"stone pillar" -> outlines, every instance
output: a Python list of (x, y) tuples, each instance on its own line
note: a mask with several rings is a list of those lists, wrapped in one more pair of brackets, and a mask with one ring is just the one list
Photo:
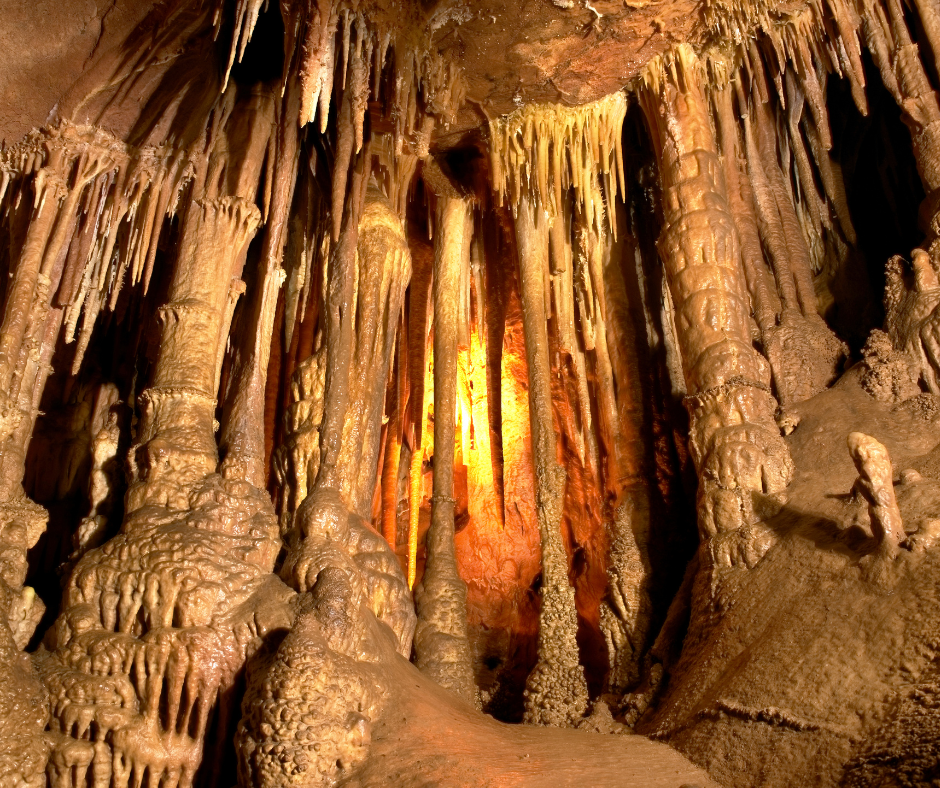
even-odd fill
[(777, 506), (792, 474), (792, 462), (774, 420), (777, 404), (770, 391), (770, 366), (751, 344), (749, 317), (750, 310), (738, 238), (730, 210), (712, 122), (701, 81), (701, 68), (691, 47), (683, 44), (652, 63), (643, 97), (644, 109), (655, 145), (663, 194), (663, 226), (659, 247), (675, 309), (675, 323), (688, 393), (686, 404), (691, 416), (690, 446), (699, 476), (698, 510), (701, 535), (706, 539), (724, 532), (738, 532), (743, 539), (723, 538), (712, 549), (718, 563), (755, 562), (767, 547), (769, 537), (757, 538), (750, 527)]

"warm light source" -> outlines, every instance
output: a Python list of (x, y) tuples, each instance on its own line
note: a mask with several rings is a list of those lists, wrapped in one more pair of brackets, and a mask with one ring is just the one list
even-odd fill
[(425, 377), (422, 402), (414, 426), (414, 437), (409, 474), (409, 519), (408, 542), (408, 564), (407, 568), (409, 589), (413, 588), (416, 578), (417, 551), (420, 511), (423, 495), (423, 460), (429, 437), (427, 428), (429, 403), (433, 401), (433, 365), (432, 354), (429, 349), (424, 371)]
[[(409, 508), (408, 555), (408, 581), (409, 589), (413, 588), (416, 577), (416, 562), (422, 483), (423, 449), (417, 444), (411, 456), (411, 463), (409, 473)], [(422, 423), (424, 422), (423, 413), (422, 414)], [(420, 429), (416, 424), (416, 430)]]

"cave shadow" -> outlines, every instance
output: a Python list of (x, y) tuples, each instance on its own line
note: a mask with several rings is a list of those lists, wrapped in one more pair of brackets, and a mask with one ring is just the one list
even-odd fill
[[(840, 522), (833, 518), (808, 509), (804, 509), (787, 502), (777, 514), (767, 520), (765, 524), (774, 535), (775, 542), (771, 550), (788, 540), (799, 538), (809, 542), (818, 550), (840, 555), (856, 564), (865, 556), (875, 551), (879, 541), (858, 522), (845, 520)], [(822, 497), (837, 500), (845, 505), (847, 515), (851, 510), (850, 506), (858, 500), (852, 491), (845, 493), (827, 493)], [(859, 514), (866, 508), (866, 504), (857, 502)]]

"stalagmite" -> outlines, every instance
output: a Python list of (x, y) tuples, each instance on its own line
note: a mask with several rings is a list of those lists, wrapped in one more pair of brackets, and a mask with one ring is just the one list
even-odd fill
[(421, 670), (440, 684), (472, 703), (476, 696), (467, 635), (466, 586), (458, 573), (454, 549), (454, 455), (457, 408), (457, 362), (460, 277), (465, 255), (469, 259), (472, 218), (469, 201), (449, 184), (438, 183), (433, 284), (434, 338), (434, 464), (431, 524), (426, 537), (427, 558), (423, 577), (416, 591), (418, 626), (415, 633), (416, 664)]
[(867, 506), (870, 528), (877, 545), (873, 554), (863, 559), (863, 570), (867, 578), (876, 583), (883, 584), (888, 582), (890, 564), (899, 554), (901, 545), (907, 538), (895, 494), (892, 464), (886, 448), (874, 438), (859, 432), (849, 433), (847, 441), (849, 452), (859, 474), (854, 489)]
[(702, 87), (701, 66), (690, 47), (682, 45), (649, 67), (642, 95), (645, 114), (653, 136), (663, 188), (664, 225), (659, 244), (676, 311), (676, 324), (688, 394), (687, 405), (692, 420), (690, 445), (700, 478), (698, 498), (699, 523), (703, 538), (721, 537), (710, 545), (717, 563), (754, 563), (767, 548), (767, 542), (750, 529), (760, 519), (754, 499), (780, 497), (790, 480), (793, 466), (774, 422), (775, 402), (769, 390), (769, 368), (750, 343), (749, 314), (738, 239), (727, 202), (726, 189), (719, 164), (716, 141)]
[(256, 784), (280, 783), (280, 774), (311, 768), (320, 780), (331, 780), (359, 765), (384, 696), (380, 673), (370, 681), (360, 665), (394, 659), (393, 653), (410, 654), (415, 617), (404, 576), (387, 542), (372, 530), (356, 508), (364, 507), (363, 491), (375, 488), (379, 425), (402, 296), (410, 274), (410, 260), (401, 223), (383, 196), (369, 186), (363, 164), (369, 160), (368, 145), (353, 161), (353, 174), (344, 205), (339, 240), (329, 259), (325, 350), (318, 363), (325, 364), (323, 412), (318, 431), (320, 455), (315, 478), (306, 478), (307, 495), (294, 514), (282, 576), (300, 593), (295, 604), (300, 613), (294, 628), (277, 650), (253, 668), (244, 704), (245, 714), (238, 733), (240, 779)]
[(120, 430), (117, 414), (111, 409), (108, 413), (106, 424), (94, 435), (92, 453), (93, 466), (89, 478), (90, 512), (80, 523), (73, 539), (75, 557), (79, 557), (89, 549), (100, 545), (105, 538), (108, 518), (114, 507), (114, 490), (117, 485), (117, 474), (119, 461), (117, 457), (120, 439)]
[(577, 627), (573, 589), (568, 580), (567, 559), (561, 539), (560, 529), (566, 473), (556, 460), (556, 438), (551, 405), (549, 347), (544, 295), (546, 278), (549, 272), (549, 242), (548, 219), (528, 195), (520, 195), (517, 209), (516, 228), (529, 386), (529, 406), (542, 563), (541, 606), (539, 621), (538, 659), (526, 683), (526, 721), (537, 724), (562, 726), (576, 722), (587, 710), (587, 688), (575, 638)]
[[(167, 203), (156, 198), (156, 193), (167, 193), (174, 178), (163, 169), (166, 162), (153, 150), (136, 150), (98, 129), (78, 128), (64, 121), (54, 128), (31, 134), (22, 144), (3, 150), (4, 192), (15, 201), (5, 211), (23, 217), (23, 231), (5, 297), (0, 346), (0, 423), (0, 542), (4, 556), (0, 590), (3, 595), (0, 640), (22, 649), (31, 639), (45, 608), (41, 600), (25, 582), (27, 571), (27, 550), (35, 546), (46, 525), (47, 513), (25, 496), (21, 485), (28, 446), (40, 409), (40, 402), (51, 370), (51, 358), (67, 312), (76, 316), (85, 297), (99, 297), (99, 290), (87, 291), (93, 274), (116, 292), (121, 286), (101, 265), (102, 245), (109, 251), (115, 246), (118, 228), (128, 211), (128, 195), (118, 193), (114, 183), (132, 183), (145, 175), (154, 176), (147, 218), (142, 213), (134, 232), (124, 236), (128, 256), (152, 259), (157, 233), (153, 230), (158, 204), (166, 211)], [(36, 680), (18, 656), (11, 656), (11, 686), (21, 685), (30, 710), (9, 717), (13, 730), (0, 729), (0, 752), (9, 745), (16, 754), (4, 759), (16, 780), (30, 782), (38, 778), (37, 766), (50, 748), (39, 737), (45, 714), (39, 712), (41, 691)], [(107, 212), (113, 227), (102, 228), (102, 216)], [(9, 178), (11, 171), (19, 175), (11, 189)], [(82, 280), (87, 284), (76, 292), (73, 283)], [(94, 237), (103, 228), (108, 240)], [(91, 213), (82, 223), (79, 216), (86, 211)]]

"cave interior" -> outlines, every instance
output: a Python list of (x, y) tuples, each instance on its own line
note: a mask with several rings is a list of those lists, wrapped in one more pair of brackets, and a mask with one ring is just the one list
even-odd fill
[(932, 0), (101, 0), (0, 1), (0, 788), (231, 788), (558, 786), (897, 788), (940, 785), (940, 6)]

